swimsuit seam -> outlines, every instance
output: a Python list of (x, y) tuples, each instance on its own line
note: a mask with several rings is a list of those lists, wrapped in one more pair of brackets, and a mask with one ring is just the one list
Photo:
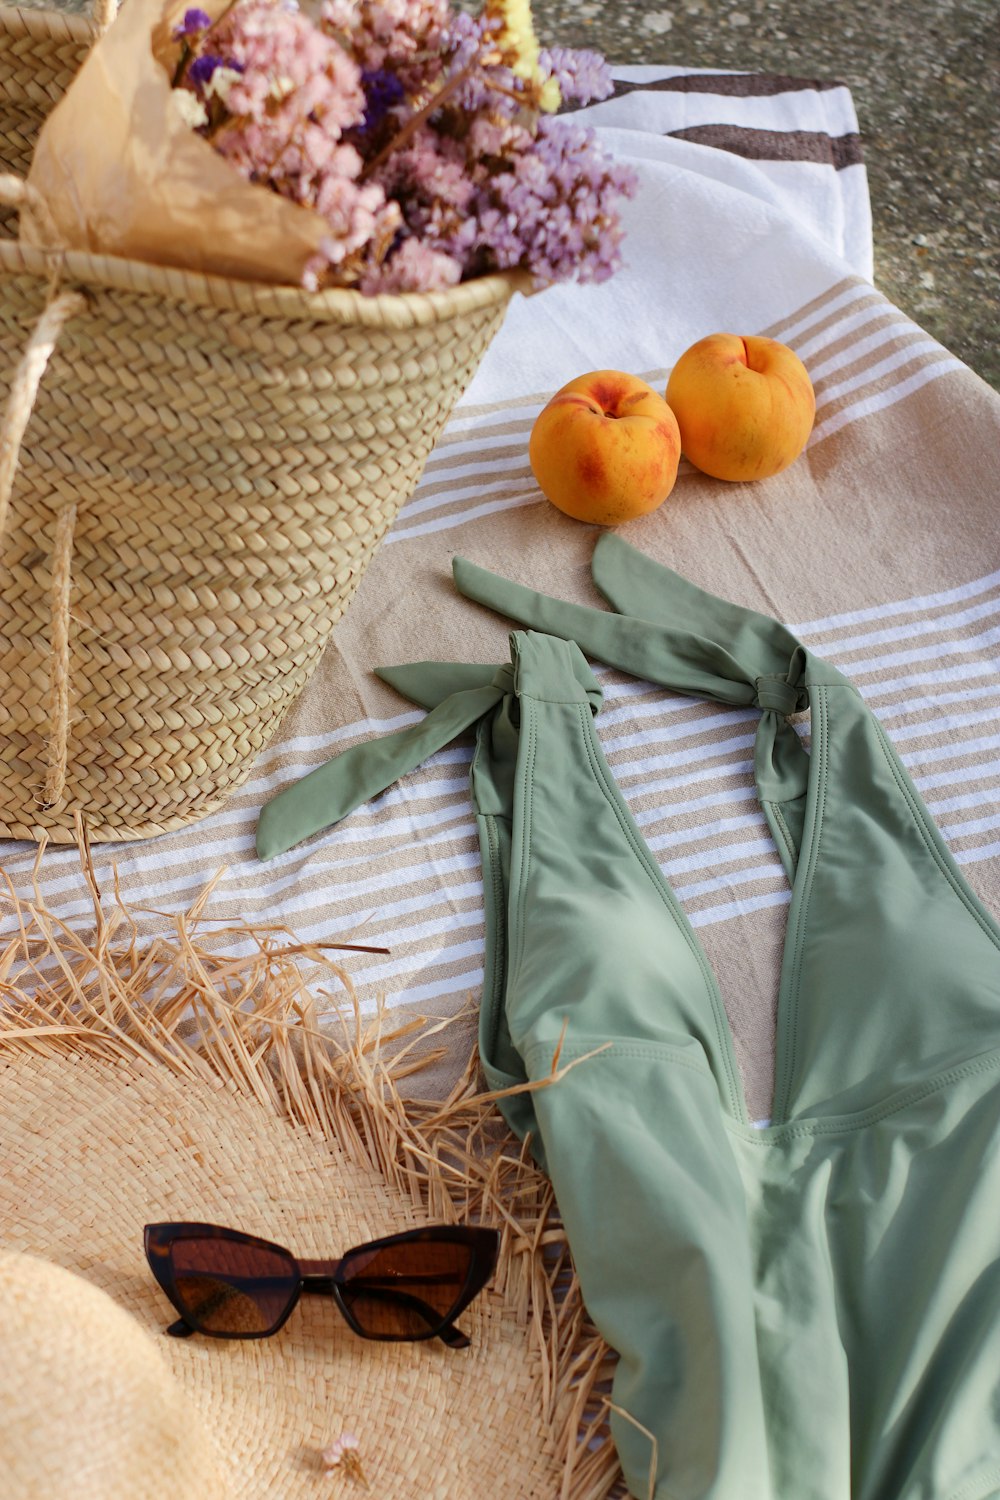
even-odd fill
[(735, 1115), (742, 1120), (746, 1115), (733, 1073), (733, 1063), (730, 1048), (728, 1020), (724, 1031), (719, 1012), (719, 1006), (713, 977), (698, 943), (694, 941), (688, 927), (686, 917), (672, 893), (659, 872), (654, 876), (641, 845), (636, 840), (608, 783), (590, 736), (596, 736), (592, 716), (581, 712), (581, 722), (584, 728), (583, 738), (592, 771), (628, 842), (661, 902), (675, 919), (689, 949), (695, 958), (702, 974), (709, 1000), (729, 1092), (729, 1101)]
[(491, 1047), (495, 1052), (500, 1022), (500, 1006), (498, 1002), (502, 1000), (506, 989), (506, 975), (502, 974), (505, 982), (501, 986), (500, 979), (504, 966), (498, 961), (502, 945), (503, 918), (502, 907), (503, 886), (499, 873), (499, 850), (496, 837), (495, 819), (493, 815), (483, 814), (487, 837), (487, 849), (490, 867), (490, 876), (497, 918), (494, 922), (494, 936), (492, 966), (492, 981), (490, 998), (491, 1012), (490, 1038)]
[(787, 1112), (795, 1070), (800, 1010), (798, 999), (805, 939), (805, 929), (811, 890), (819, 858), (826, 804), (829, 774), (829, 710), (825, 686), (816, 685), (819, 726), (818, 742), (814, 750), (818, 757), (815, 808), (809, 853), (797, 913), (788, 994), (782, 997), (784, 1013), (782, 1024), (786, 1028), (790, 1027), (788, 1047), (783, 1066), (780, 1098), (775, 1100), (776, 1112), (779, 1116)]
[[(533, 702), (567, 705), (581, 705), (581, 698), (566, 699), (550, 697), (544, 697), (538, 694), (527, 692), (519, 692), (518, 696), (520, 700), (529, 699)], [(586, 703), (589, 707), (589, 698)]]
[(792, 868), (796, 867), (798, 852), (794, 845), (779, 803), (771, 799), (761, 799), (762, 806), (770, 807), (775, 821), (775, 825), (779, 831), (786, 848)]
[[(588, 1043), (579, 1043), (560, 1049), (560, 1063), (563, 1058), (581, 1058), (593, 1053), (593, 1060), (623, 1057), (656, 1061), (685, 1068), (710, 1082), (715, 1083), (715, 1076), (709, 1066), (683, 1057), (667, 1046), (663, 1046), (621, 1043), (615, 1039), (610, 1046), (598, 1043), (601, 1050), (596, 1052)], [(528, 1046), (522, 1054), (528, 1071), (539, 1054), (546, 1053), (551, 1057), (558, 1043), (537, 1041)]]
[(847, 1116), (829, 1122), (820, 1120), (798, 1124), (778, 1125), (773, 1132), (750, 1135), (739, 1134), (739, 1138), (752, 1145), (767, 1146), (773, 1140), (775, 1131), (780, 1131), (782, 1138), (806, 1138), (820, 1135), (851, 1134), (876, 1124), (964, 1079), (1000, 1070), (1000, 1052), (994, 1051), (985, 1056), (957, 1066), (924, 1085), (913, 1086), (896, 1099), (862, 1112), (855, 1117)]
[(879, 720), (873, 714), (872, 718), (881, 750), (898, 788), (902, 794), (922, 842), (960, 901), (982, 930), (996, 947), (1000, 948), (1000, 940), (948, 866), (941, 852), (936, 846), (910, 793), (894, 762), (894, 758), (888, 738)]
[(971, 1481), (960, 1489), (952, 1493), (948, 1500), (988, 1500), (988, 1497), (982, 1494), (979, 1487), (985, 1483), (993, 1484), (995, 1480), (1000, 1482), (1000, 1463), (996, 1463), (980, 1473)]
[(510, 972), (508, 976), (508, 988), (512, 987), (514, 979), (520, 966), (524, 945), (524, 909), (526, 902), (531, 845), (533, 790), (533, 771), (535, 752), (535, 728), (534, 715), (522, 715), (522, 728), (526, 728), (525, 760), (522, 775), (522, 834), (516, 905), (516, 922), (513, 934), (515, 950), (510, 953)]

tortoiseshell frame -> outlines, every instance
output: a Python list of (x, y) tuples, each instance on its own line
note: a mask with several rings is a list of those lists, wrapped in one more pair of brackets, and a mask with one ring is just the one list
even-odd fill
[[(378, 1239), (352, 1248), (339, 1260), (299, 1260), (283, 1247), (240, 1231), (197, 1222), (147, 1224), (144, 1229), (145, 1254), (155, 1279), (181, 1317), (165, 1330), (174, 1337), (187, 1337), (196, 1332), (223, 1339), (265, 1338), (279, 1332), (303, 1294), (330, 1294), (349, 1327), (361, 1337), (377, 1341), (419, 1341), (436, 1337), (452, 1348), (466, 1348), (471, 1341), (453, 1322), (485, 1286), (494, 1268), (499, 1247), (499, 1231), (486, 1227), (437, 1225)], [(371, 1334), (357, 1323), (339, 1289), (348, 1280), (341, 1269), (353, 1254), (420, 1242), (462, 1244), (471, 1247), (472, 1253), (464, 1287), (454, 1305), (437, 1325), (413, 1334)], [(289, 1272), (289, 1295), (287, 1305), (276, 1322), (266, 1330), (249, 1332), (221, 1332), (198, 1325), (177, 1294), (171, 1255), (172, 1245), (184, 1239), (217, 1239), (265, 1249), (287, 1260)]]

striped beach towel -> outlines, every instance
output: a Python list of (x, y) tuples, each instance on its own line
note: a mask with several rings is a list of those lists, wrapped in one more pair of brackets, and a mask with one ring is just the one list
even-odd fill
[[(650, 67), (619, 68), (615, 96), (580, 113), (611, 151), (637, 168), (641, 191), (627, 209), (626, 270), (600, 287), (560, 287), (517, 302), (427, 465), (421, 484), (372, 564), (316, 675), (246, 783), (223, 809), (194, 827), (147, 843), (95, 849), (97, 875), (110, 892), (113, 866), (145, 932), (158, 930), (225, 866), (207, 909), (209, 917), (286, 922), (307, 939), (352, 939), (392, 950), (350, 960), (359, 999), (447, 1014), (479, 992), (483, 951), (482, 886), (467, 780), (471, 743), (456, 742), (336, 828), (261, 866), (252, 842), (259, 806), (285, 784), (347, 745), (418, 720), (419, 715), (372, 675), (373, 666), (421, 658), (504, 661), (507, 624), (455, 595), (449, 576), (454, 553), (558, 596), (599, 604), (588, 573), (595, 532), (559, 514), (541, 498), (527, 461), (532, 420), (556, 387), (591, 368), (623, 368), (662, 389), (672, 363), (691, 342), (713, 331), (764, 333), (790, 344), (806, 362), (818, 394), (817, 422), (807, 450), (785, 473), (755, 485), (717, 483), (683, 463), (675, 491), (658, 512), (621, 528), (628, 541), (713, 592), (779, 617), (857, 683), (885, 724), (974, 889), (1000, 914), (1000, 566), (997, 513), (1000, 401), (982, 381), (879, 294), (872, 284), (870, 205), (851, 96), (844, 86), (800, 79)], [(607, 699), (596, 725), (608, 758), (649, 844), (703, 940), (728, 1005), (753, 1115), (769, 1114), (777, 966), (790, 893), (755, 797), (750, 763), (755, 714), (682, 698), (598, 667)], [(47, 849), (36, 875), (46, 902), (68, 920), (86, 924), (90, 907), (74, 850)], [(30, 891), (35, 848), (0, 844), (0, 864), (19, 891)]]

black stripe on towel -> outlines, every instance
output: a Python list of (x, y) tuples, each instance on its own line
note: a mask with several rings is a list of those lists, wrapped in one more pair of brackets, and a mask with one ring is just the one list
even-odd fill
[(824, 132), (797, 130), (782, 131), (757, 129), (727, 124), (711, 124), (685, 128), (666, 133), (671, 137), (713, 147), (753, 160), (808, 161), (828, 164), (839, 170), (864, 161), (859, 134), (853, 132), (833, 137)]
[(697, 74), (674, 75), (646, 82), (614, 80), (614, 97), (621, 97), (636, 91), (647, 92), (706, 93), (733, 97), (770, 97), (784, 92), (811, 91), (820, 92), (847, 86), (838, 80), (809, 79), (788, 75), (764, 73), (703, 73)]

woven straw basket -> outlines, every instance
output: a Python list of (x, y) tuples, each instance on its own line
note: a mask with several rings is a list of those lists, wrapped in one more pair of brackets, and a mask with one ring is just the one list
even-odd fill
[[(149, 837), (203, 817), (239, 785), (311, 672), (374, 551), (417, 481), (435, 441), (501, 321), (518, 277), (491, 275), (440, 293), (368, 297), (349, 291), (307, 293), (75, 252), (56, 257), (12, 239), (17, 222), (8, 211), (0, 236), (0, 381), (11, 381), (0, 437), (0, 836), (70, 842), (79, 810), (94, 841)], [(0, 172), (24, 177), (39, 128), (109, 16), (93, 22), (46, 12), (0, 8)], [(7, 204), (24, 201), (24, 184), (10, 175), (0, 179)]]

